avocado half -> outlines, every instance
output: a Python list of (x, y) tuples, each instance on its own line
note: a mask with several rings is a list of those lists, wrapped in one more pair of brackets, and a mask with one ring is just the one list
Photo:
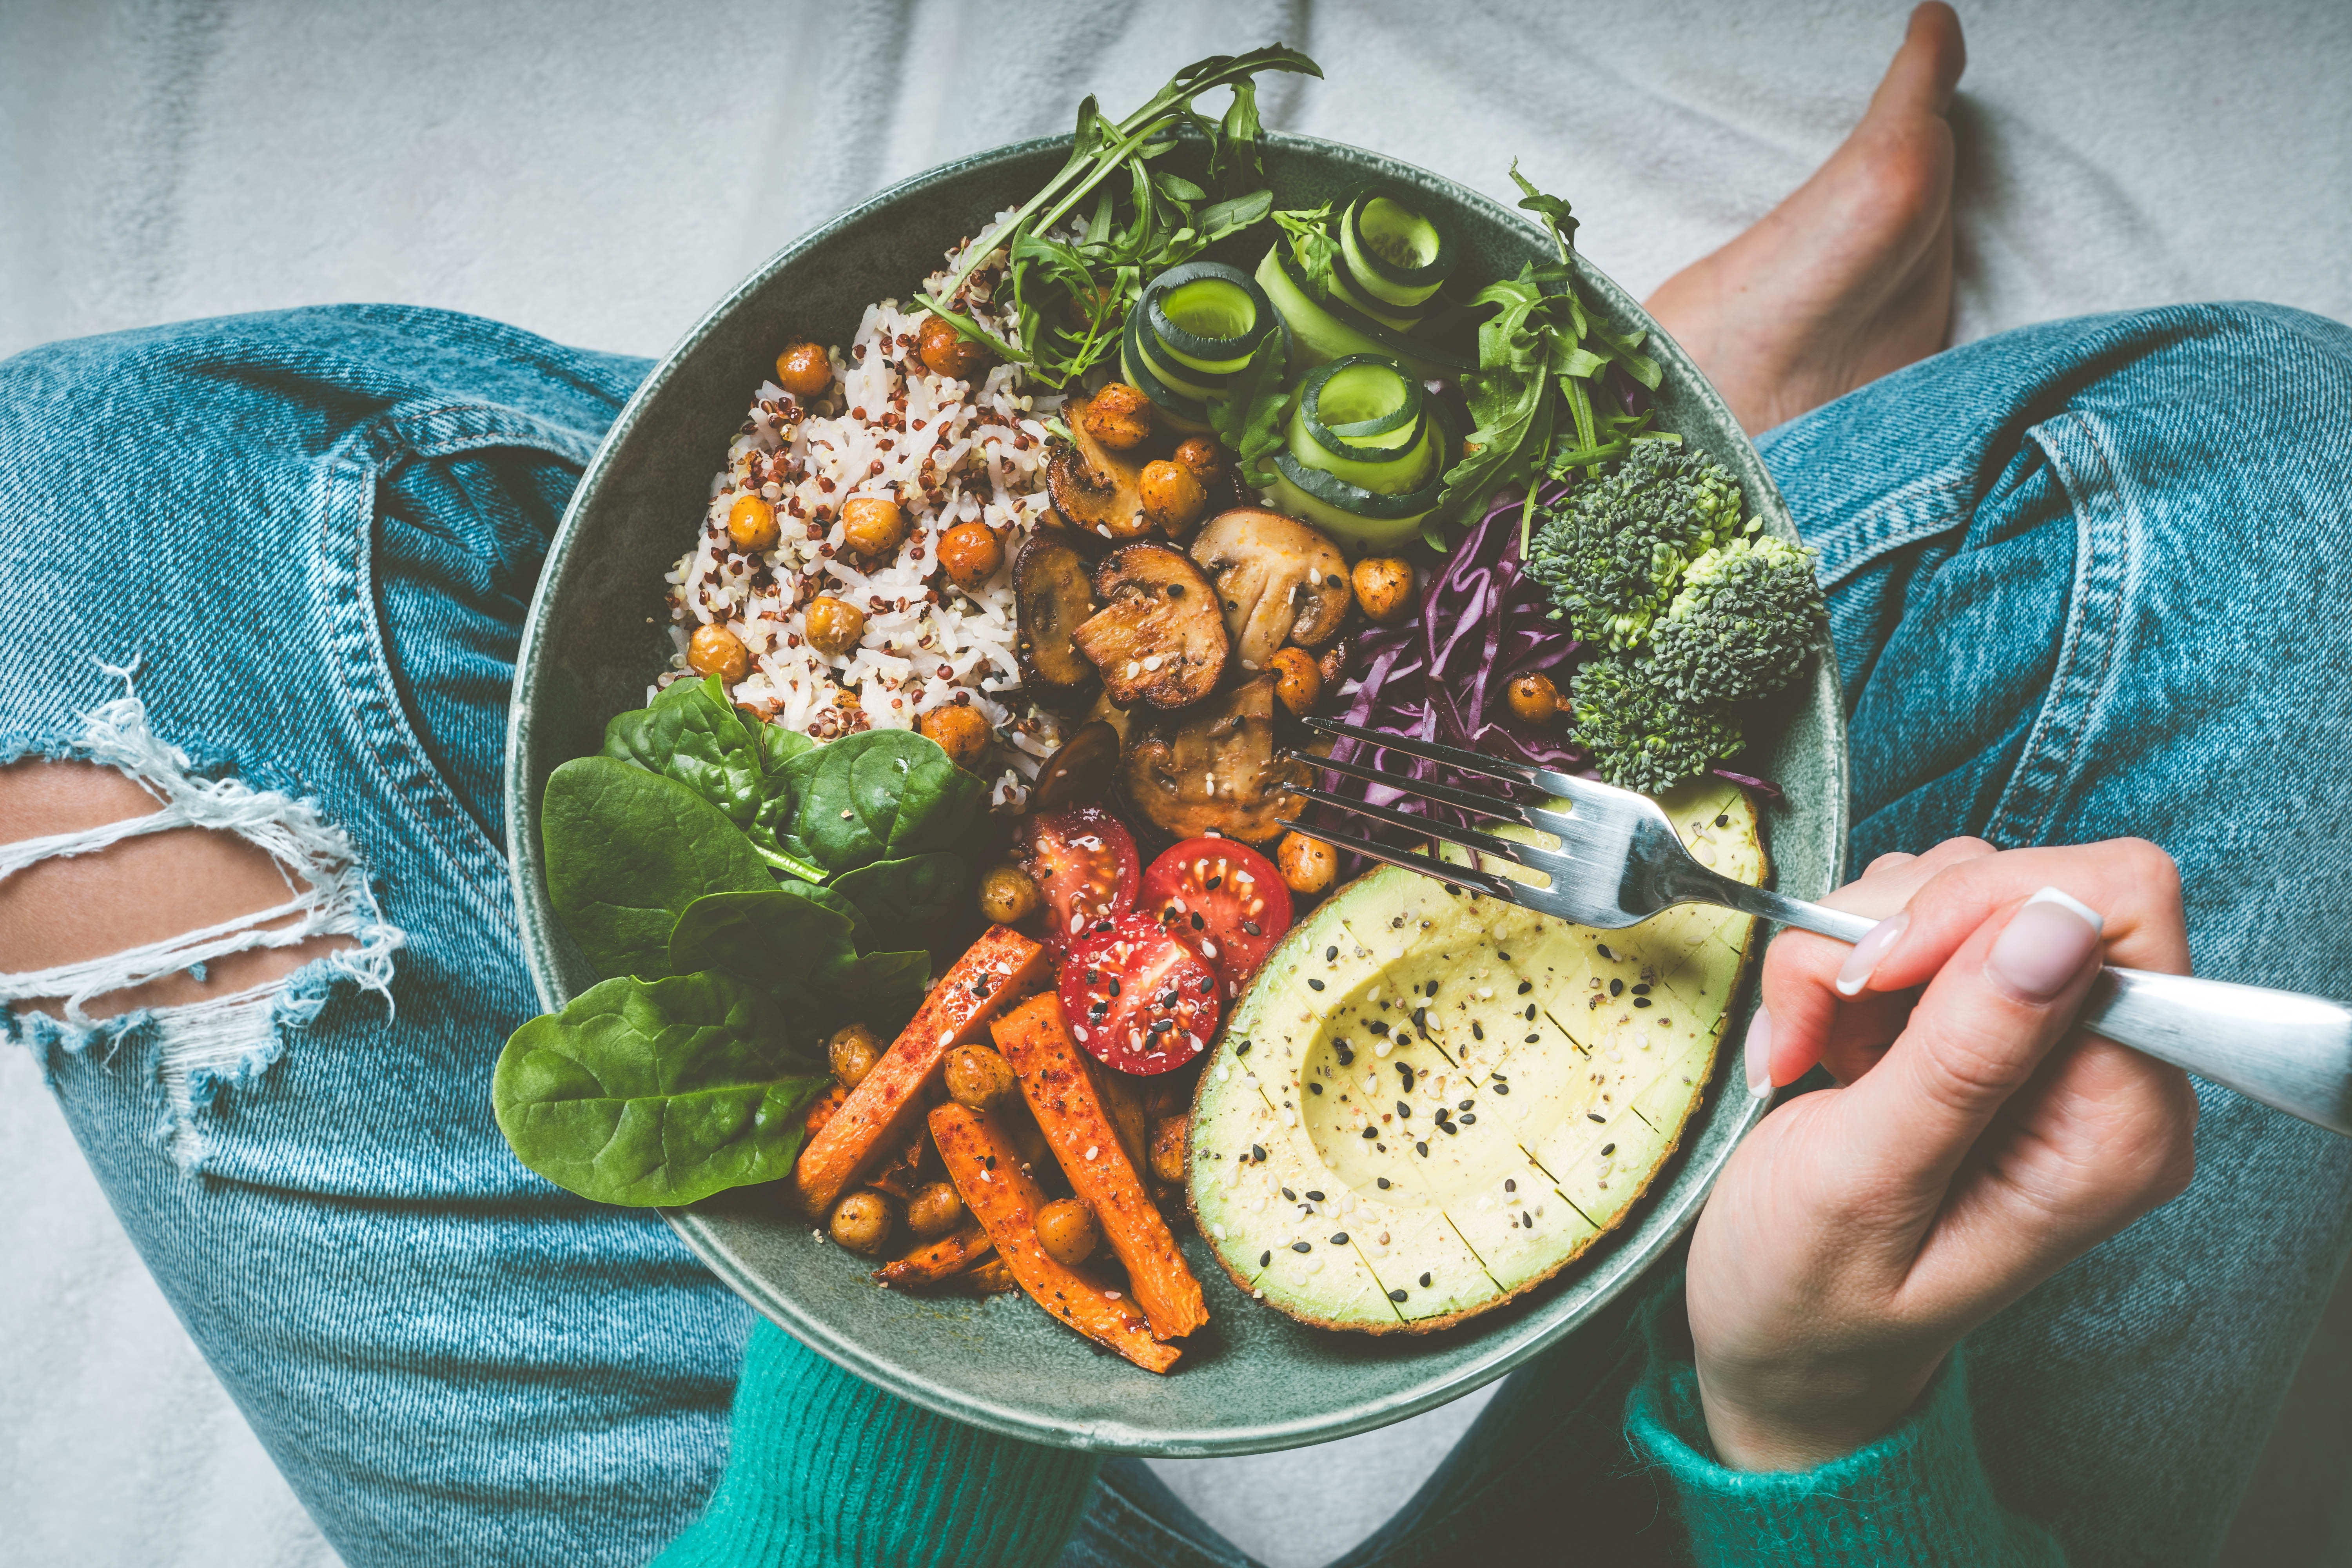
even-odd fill
[[(1230, 1015), (1199, 1083), (1191, 1123), (1188, 1192), (1198, 1226), (1236, 1283), (1274, 1309), (1314, 1325), (1367, 1332), (1423, 1331), (1448, 1326), (1507, 1302), (1551, 1277), (1622, 1220), (1676, 1144), (1705, 1089), (1754, 935), (1751, 917), (1689, 904), (1623, 931), (1594, 931), (1452, 889), (1414, 872), (1383, 867), (1334, 893), (1271, 952)], [(1700, 780), (1660, 799), (1678, 832), (1704, 864), (1758, 885), (1766, 868), (1755, 807), (1738, 787)]]

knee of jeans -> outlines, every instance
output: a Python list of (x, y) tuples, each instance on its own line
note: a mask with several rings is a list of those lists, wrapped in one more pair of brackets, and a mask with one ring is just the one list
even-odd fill
[(339, 989), (372, 991), (391, 1006), (392, 956), (403, 935), (383, 920), (367, 871), (346, 831), (323, 819), (314, 804), (230, 777), (199, 777), (184, 753), (152, 731), (142, 700), (132, 692), (93, 710), (70, 741), (38, 746), (0, 739), (0, 1008), (6, 1035), (34, 1048), (52, 1071), (58, 1053), (100, 1052), (109, 1062), (151, 1063), (168, 1110), (161, 1131), (180, 1163), (193, 1169), (203, 1157), (202, 1119), (225, 1091), (266, 1071)]

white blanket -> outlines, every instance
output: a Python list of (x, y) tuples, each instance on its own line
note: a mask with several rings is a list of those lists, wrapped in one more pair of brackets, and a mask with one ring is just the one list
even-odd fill
[[(1509, 160), (1576, 203), (1585, 253), (1639, 293), (1741, 229), (1801, 180), (1852, 124), (1903, 30), (1901, 0), (1654, 1), (1641, 5), (1282, 4), (1276, 0), (907, 5), (447, 0), (326, 6), (296, 0), (19, 0), (0, 8), (0, 355), (57, 338), (202, 315), (318, 302), (390, 300), (471, 310), (593, 347), (656, 355), (734, 282), (792, 236), (888, 181), (969, 151), (1066, 127), (1083, 90), (1121, 110), (1188, 58), (1279, 38), (1317, 57), (1328, 81), (1276, 81), (1263, 96), (1268, 123), (1383, 149), (1509, 198)], [(2071, 5), (1988, 0), (1963, 5), (1972, 56), (1958, 110), (1959, 338), (2061, 315), (2201, 298), (2259, 297), (2352, 320), (2352, 8), (2336, 0), (2083, 0)], [(26, 1060), (12, 1053), (0, 1079), (0, 1521), (12, 1559), (79, 1564), (278, 1565), (333, 1561), (137, 1265)], [(1167, 1465), (1163, 1473), (1239, 1542), (1278, 1568), (1324, 1561), (1373, 1528), (1468, 1418), (1470, 1403), (1316, 1456), (1310, 1485), (1285, 1458)]]

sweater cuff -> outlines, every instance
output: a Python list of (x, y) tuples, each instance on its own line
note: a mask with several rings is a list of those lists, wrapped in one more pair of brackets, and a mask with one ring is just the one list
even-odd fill
[(2000, 1509), (1977, 1450), (1961, 1351), (1954, 1350), (1912, 1414), (1896, 1430), (1866, 1447), (1806, 1472), (1751, 1472), (1730, 1469), (1717, 1462), (1706, 1426), (1695, 1365), (1690, 1358), (1680, 1279), (1641, 1311), (1649, 1363), (1628, 1401), (1628, 1436), (1673, 1482), (1696, 1563), (1809, 1568), (1906, 1568), (1910, 1565), (2021, 1568), (2063, 1565), (2063, 1553), (2045, 1531)]
[(657, 1568), (866, 1568), (948, 1563), (993, 1568), (1049, 1563), (1057, 1556), (1087, 1505), (1102, 1462), (1100, 1457), (1000, 1436), (937, 1415), (874, 1387), (811, 1352), (764, 1319), (754, 1324), (733, 1405), (728, 1468), (702, 1516), (657, 1559)]

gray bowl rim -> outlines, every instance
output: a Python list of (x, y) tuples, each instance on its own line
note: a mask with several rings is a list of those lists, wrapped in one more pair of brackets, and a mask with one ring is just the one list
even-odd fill
[[(1735, 1130), (1704, 1179), (1642, 1200), (1643, 1217), (1580, 1277), (1594, 1287), (1578, 1302), (1554, 1305), (1507, 1320), (1517, 1331), (1440, 1375), (1312, 1417), (1275, 1424), (1243, 1420), (1189, 1428), (1139, 1427), (1101, 1419), (1078, 1428), (1051, 1412), (947, 1389), (799, 1310), (791, 1297), (743, 1265), (703, 1218), (687, 1207), (659, 1211), (702, 1263), (755, 1310), (828, 1361), (919, 1406), (1007, 1436), (1072, 1449), (1184, 1458), (1276, 1451), (1360, 1434), (1443, 1405), (1519, 1368), (1602, 1310), (1674, 1247), (1696, 1220), (1722, 1162), (1765, 1114), (1770, 1102), (1743, 1094)], [(1026, 139), (960, 157), (898, 181), (784, 245), (691, 326), (633, 392), (587, 464), (549, 546), (519, 644), (505, 759), (507, 849), (526, 956), (543, 1009), (557, 1012), (564, 1004), (544, 959), (552, 915), (530, 895), (541, 867), (524, 826), (533, 819), (524, 790), (530, 725), (530, 675), (547, 634), (548, 583), (579, 530), (599, 481), (680, 362), (781, 270), (859, 220), (905, 199), (957, 183), (977, 167), (1068, 146), (1066, 134)], [(1653, 332), (1647, 348), (1738, 439), (1736, 468), (1752, 505), (1773, 531), (1795, 541), (1794, 523), (1760, 456), (1712, 384), (1646, 310), (1577, 249), (1577, 278)], [(1838, 784), (1826, 826), (1832, 834), (1830, 886), (1843, 879), (1849, 822), (1850, 763), (1847, 731), (1832, 648), (1818, 655), (1811, 704), (1828, 741), (1828, 773)], [(1352, 143), (1269, 131), (1265, 143), (1322, 153), (1433, 182), (1494, 220), (1547, 237), (1535, 220), (1448, 176)], [(1720, 1079), (1738, 1052), (1718, 1047), (1716, 1073)], [(1637, 1229), (1650, 1232), (1647, 1246), (1629, 1246)], [(1752, 971), (1741, 996), (1752, 999), (1756, 983)], [(1452, 1333), (1477, 1333), (1476, 1320)]]

